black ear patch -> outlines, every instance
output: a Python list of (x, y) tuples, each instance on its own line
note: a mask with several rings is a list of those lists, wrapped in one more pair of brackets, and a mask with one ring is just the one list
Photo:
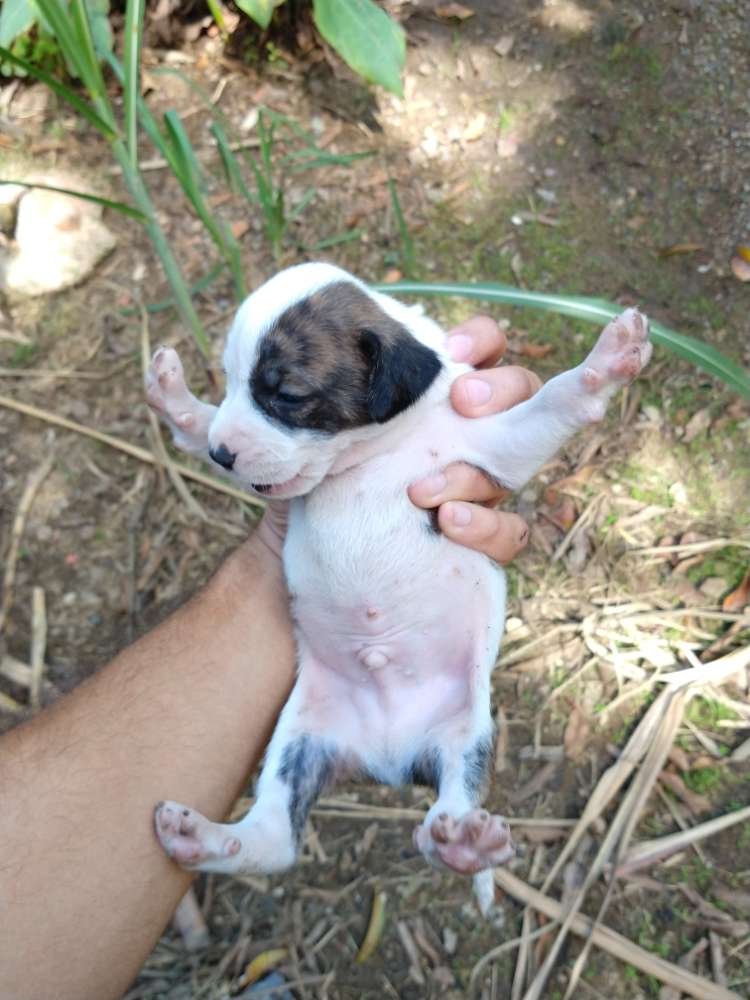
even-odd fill
[(433, 382), (442, 367), (436, 353), (416, 340), (405, 326), (386, 313), (372, 296), (352, 281), (333, 282), (286, 309), (260, 339), (257, 362), (250, 374), (249, 390), (257, 406), (276, 422), (290, 428), (307, 429), (329, 434), (389, 420), (415, 402)]
[(368, 329), (362, 331), (360, 335), (362, 350), (370, 366), (368, 405), (371, 421), (383, 424), (410, 406), (427, 390), (439, 373), (441, 365), (434, 351), (421, 344), (402, 327), (403, 332), (394, 337), (384, 338), (374, 330)]

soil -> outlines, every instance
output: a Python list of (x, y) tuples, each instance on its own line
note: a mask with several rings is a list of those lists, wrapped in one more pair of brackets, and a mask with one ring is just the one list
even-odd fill
[[(286, 179), (287, 212), (314, 186), (314, 199), (291, 225), (280, 260), (272, 255), (260, 218), (227, 192), (215, 157), (203, 160), (216, 212), (230, 223), (249, 223), (240, 241), (251, 288), (288, 262), (327, 258), (374, 282), (398, 273), (433, 281), (490, 280), (639, 304), (652, 318), (716, 346), (741, 364), (750, 362), (748, 291), (728, 265), (736, 245), (750, 243), (749, 16), (740, 0), (673, 0), (665, 4), (518, 0), (504, 4), (472, 0), (466, 20), (440, 16), (425, 2), (398, 7), (409, 41), (404, 100), (368, 91), (319, 47), (245, 44), (229, 58), (207, 30), (173, 48), (145, 52), (151, 110), (179, 109), (196, 147), (209, 149), (210, 113), (182, 77), (155, 72), (175, 66), (208, 91), (237, 129), (259, 103), (293, 118), (332, 153), (369, 152), (373, 156)], [(494, 684), (494, 707), (505, 718), (505, 738), (488, 805), (512, 817), (575, 819), (655, 694), (656, 672), (719, 656), (748, 641), (750, 624), (721, 614), (722, 600), (738, 586), (750, 562), (750, 404), (664, 348), (605, 421), (580, 437), (511, 503), (532, 523), (531, 544), (510, 570), (509, 630)], [(301, 864), (283, 878), (197, 882), (211, 937), (209, 947), (190, 955), (176, 930), (168, 930), (127, 997), (151, 999), (234, 996), (247, 961), (272, 947), (291, 949), (281, 969), (289, 981), (312, 976), (294, 995), (339, 997), (468, 997), (471, 968), (489, 949), (519, 934), (522, 906), (505, 896), (491, 922), (480, 920), (465, 882), (429, 871), (411, 847), (411, 825), (396, 810), (426, 807), (429, 791), (351, 786), (335, 791), (338, 815), (316, 814)], [(48, 703), (79, 682), (200, 586), (256, 520), (255, 508), (195, 483), (189, 489), (209, 516), (202, 520), (179, 497), (163, 472), (115, 449), (0, 406), (0, 511), (4, 554), (10, 551), (12, 522), (29, 476), (53, 453), (54, 460), (26, 518), (1, 652), (29, 662), (32, 587), (45, 588), (48, 630), (42, 701)], [(4, 303), (0, 334), (0, 393), (149, 449), (154, 447), (142, 394), (138, 302), (156, 303), (169, 295), (143, 231), (110, 213), (119, 246), (84, 285), (56, 296)], [(745, 823), (646, 871), (650, 881), (619, 880), (605, 922), (641, 947), (676, 962), (709, 932), (708, 922), (678, 887), (688, 886), (741, 922), (748, 914), (730, 898), (750, 891), (750, 824)], [(674, 831), (676, 812), (688, 826), (750, 802), (750, 767), (726, 760), (747, 735), (747, 717), (720, 699), (748, 707), (747, 683), (695, 698), (676, 737), (684, 757), (670, 766), (704, 802), (666, 792), (650, 797), (635, 836), (642, 840)], [(2, 105), (11, 128), (1, 147), (14, 162), (64, 162), (124, 197), (104, 144), (35, 86), (22, 85)], [(572, 320), (528, 311), (487, 309), (509, 329), (510, 359), (549, 375), (583, 356), (596, 331)], [(147, 174), (166, 231), (191, 282), (200, 279), (213, 257), (211, 243), (165, 170)], [(659, 983), (593, 949), (575, 996), (659, 997)], [(178, 345), (196, 391), (209, 395), (203, 362), (173, 310), (150, 313), (150, 342)], [(223, 275), (195, 298), (209, 329), (215, 367), (233, 305), (232, 283)], [(563, 842), (539, 844), (534, 831), (517, 835), (524, 850), (512, 870), (528, 881), (533, 864), (540, 883)], [(750, 997), (749, 941), (722, 937), (729, 986)], [(478, 996), (509, 997), (517, 953), (511, 950), (485, 969)], [(376, 893), (387, 893), (385, 930), (371, 959), (355, 963)], [(0, 713), (4, 728), (26, 715), (27, 689), (0, 674), (0, 692), (19, 706)], [(562, 998), (580, 945), (570, 942), (543, 994)], [(475, 311), (466, 300), (431, 299), (424, 304), (447, 325)], [(393, 209), (387, 180), (392, 177), (414, 249), (411, 254)], [(418, 940), (419, 969), (403, 948), (403, 925)], [(695, 959), (695, 971), (713, 976), (709, 948)], [(648, 555), (650, 545), (704, 546)], [(92, 377), (38, 375), (43, 370), (86, 372)], [(593, 892), (584, 911), (595, 916), (602, 895)], [(575, 861), (585, 871), (590, 846)]]

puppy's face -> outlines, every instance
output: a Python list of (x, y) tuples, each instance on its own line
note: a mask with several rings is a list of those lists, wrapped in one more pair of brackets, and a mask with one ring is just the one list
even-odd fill
[(305, 494), (322, 480), (335, 461), (351, 444), (373, 433), (421, 398), (443, 367), (435, 351), (418, 341), (404, 324), (350, 275), (326, 265), (310, 264), (282, 272), (252, 295), (242, 306), (230, 332), (225, 353), (228, 392), (211, 426), (209, 437), (212, 458), (236, 475), (241, 484), (265, 495), (283, 498)]

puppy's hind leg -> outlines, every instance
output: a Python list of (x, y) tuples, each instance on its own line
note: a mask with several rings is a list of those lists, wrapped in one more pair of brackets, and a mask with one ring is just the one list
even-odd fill
[(320, 793), (333, 778), (339, 759), (337, 747), (331, 740), (305, 730), (300, 723), (300, 710), (305, 707), (297, 686), (283, 712), (271, 741), (258, 785), (256, 802), (243, 819), (234, 824), (214, 823), (194, 810), (173, 802), (162, 802), (156, 807), (154, 820), (157, 835), (166, 853), (186, 869), (231, 874), (280, 872), (293, 864), (300, 848), (309, 810)]
[(492, 735), (489, 727), (477, 733), (468, 744), (441, 742), (438, 790), (438, 798), (427, 814), (424, 822), (414, 830), (414, 843), (434, 867), (474, 876), (474, 887), (481, 912), (486, 916), (494, 900), (494, 885), (491, 868), (509, 861), (516, 854), (509, 830), (503, 818), (479, 808), (484, 797), (492, 748)]

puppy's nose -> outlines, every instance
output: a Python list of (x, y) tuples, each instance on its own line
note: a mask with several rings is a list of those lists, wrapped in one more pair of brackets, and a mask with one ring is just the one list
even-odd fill
[(227, 470), (232, 470), (237, 454), (233, 453), (222, 443), (217, 449), (209, 448), (209, 455), (212, 460)]

